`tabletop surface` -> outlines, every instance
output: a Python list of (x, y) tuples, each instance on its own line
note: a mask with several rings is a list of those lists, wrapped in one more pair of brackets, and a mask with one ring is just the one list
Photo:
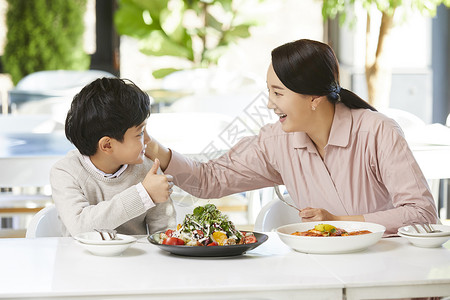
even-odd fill
[(0, 298), (57, 296), (62, 297), (96, 296), (139, 297), (162, 299), (210, 299), (213, 293), (216, 299), (242, 299), (290, 299), (298, 295), (306, 296), (310, 299), (340, 299), (344, 290), (350, 294), (367, 293), (360, 288), (373, 289), (383, 295), (383, 291), (396, 288), (392, 293), (404, 296), (418, 288), (427, 293), (443, 293), (450, 296), (450, 242), (439, 248), (420, 248), (412, 246), (402, 238), (383, 239), (375, 245), (361, 252), (331, 255), (318, 255), (296, 252), (285, 246), (274, 232), (270, 232), (268, 241), (257, 248), (241, 256), (216, 258), (204, 258), (186, 257), (170, 254), (149, 243), (144, 237), (118, 257), (103, 257), (92, 255), (70, 238), (0, 239), (0, 264), (2, 268), (0, 275)]

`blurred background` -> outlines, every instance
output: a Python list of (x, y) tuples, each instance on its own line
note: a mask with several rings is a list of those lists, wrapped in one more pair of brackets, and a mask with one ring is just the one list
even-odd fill
[[(48, 184), (48, 172), (52, 164), (72, 148), (64, 138), (64, 119), (72, 98), (85, 85), (98, 77), (117, 76), (131, 80), (152, 96), (152, 114), (148, 128), (149, 134), (176, 150), (201, 161), (215, 157), (246, 135), (256, 134), (261, 126), (275, 120), (265, 106), (267, 102), (265, 77), (272, 49), (284, 43), (303, 38), (318, 40), (330, 44), (338, 56), (341, 68), (341, 86), (350, 89), (399, 122), (430, 184), (443, 222), (447, 222), (449, 214), (448, 179), (450, 175), (450, 119), (450, 10), (448, 1), (400, 1), (392, 5), (391, 1), (273, 0), (168, 0), (148, 1), (126, 0), (0, 0), (0, 237), (23, 236), (30, 218), (43, 207), (51, 203), (51, 191)], [(248, 228), (253, 226), (260, 211), (274, 196), (272, 189), (264, 189), (213, 200), (239, 227)], [(173, 197), (181, 214), (207, 201), (193, 197), (178, 189)], [(232, 137), (227, 133), (232, 129), (240, 134)]]

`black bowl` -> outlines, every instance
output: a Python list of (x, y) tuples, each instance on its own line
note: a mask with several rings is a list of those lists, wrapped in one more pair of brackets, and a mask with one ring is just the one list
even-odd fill
[(175, 245), (171, 245), (159, 244), (156, 237), (159, 237), (160, 232), (148, 236), (149, 242), (159, 247), (163, 250), (177, 255), (185, 256), (208, 257), (216, 257), (235, 256), (244, 254), (248, 251), (254, 249), (263, 243), (269, 238), (265, 234), (253, 232), (258, 242), (249, 244), (230, 245), (224, 246), (195, 246)]

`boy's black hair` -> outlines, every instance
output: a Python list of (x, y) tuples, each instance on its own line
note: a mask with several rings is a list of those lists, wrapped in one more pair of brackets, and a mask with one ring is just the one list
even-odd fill
[(74, 97), (67, 115), (65, 126), (65, 133), (68, 140), (84, 155), (91, 156), (96, 153), (98, 146), (98, 142), (102, 137), (107, 136), (122, 142), (125, 133), (128, 129), (139, 125), (149, 117), (150, 113), (150, 99), (148, 95), (129, 80), (127, 84), (124, 80), (117, 78), (99, 78), (86, 86)]

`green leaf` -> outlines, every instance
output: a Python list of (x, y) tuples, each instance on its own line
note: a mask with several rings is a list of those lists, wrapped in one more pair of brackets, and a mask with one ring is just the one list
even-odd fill
[(189, 41), (184, 45), (175, 43), (175, 42), (165, 35), (163, 31), (159, 30), (155, 30), (150, 33), (149, 37), (140, 41), (140, 51), (146, 55), (163, 56), (173, 56), (186, 58), (192, 61), (193, 59), (193, 51)]
[(234, 11), (233, 10), (233, 0), (217, 0), (214, 2), (219, 3), (220, 3), (222, 7), (223, 7), (225, 11), (230, 12)]
[(199, 217), (203, 214), (204, 208), (205, 207), (199, 206), (195, 208), (193, 212), (194, 216)]
[(206, 24), (210, 27), (220, 32), (222, 32), (222, 23), (219, 22), (214, 16), (209, 13), (207, 13), (206, 16)]
[(225, 46), (218, 46), (212, 49), (209, 49), (204, 52), (204, 59), (211, 63), (217, 63), (220, 58), (221, 57), (226, 53), (228, 49), (228, 45), (223, 45)]
[(174, 72), (179, 71), (182, 69), (168, 68), (161, 68), (163, 69), (159, 69), (152, 72), (152, 76), (153, 75), (155, 79), (159, 79), (163, 78), (168, 75)]
[(145, 21), (144, 18), (145, 11), (140, 7), (135, 4), (133, 0), (121, 0), (119, 9), (115, 12), (114, 17), (114, 22), (118, 33), (122, 35), (126, 35), (137, 38), (144, 38), (149, 35), (152, 30), (156, 30), (160, 29), (160, 24), (154, 20), (151, 20), (151, 23)]
[(209, 204), (211, 203), (205, 205), (205, 207), (206, 211), (210, 213), (214, 213), (217, 209), (215, 205), (213, 204)]
[(222, 40), (228, 43), (234, 42), (235, 41), (240, 38), (246, 38), (250, 36), (250, 32), (249, 29), (250, 25), (244, 24), (243, 25), (239, 25), (235, 27), (234, 27), (230, 30), (225, 32), (223, 37)]
[(136, 6), (142, 9), (143, 11), (146, 10), (150, 13), (151, 17), (157, 22), (159, 23), (159, 18), (161, 11), (162, 11), (167, 8), (169, 0), (126, 0), (131, 2)]
[(182, 43), (186, 41), (188, 36), (186, 29), (183, 25), (183, 18), (185, 10), (185, 6), (181, 1), (177, 5), (170, 10), (168, 9), (162, 9), (160, 16), (161, 26), (165, 33), (173, 40), (178, 43)]

